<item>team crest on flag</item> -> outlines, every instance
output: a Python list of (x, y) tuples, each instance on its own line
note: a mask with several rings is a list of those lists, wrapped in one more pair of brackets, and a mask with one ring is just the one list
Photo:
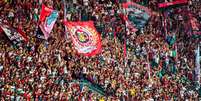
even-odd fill
[(93, 21), (88, 21), (84, 22), (65, 22), (65, 24), (67, 27), (70, 33), (71, 38), (75, 47), (75, 48), (78, 52), (79, 53), (83, 54), (87, 56), (92, 56), (100, 52), (101, 48), (101, 41), (99, 33), (97, 32), (94, 26)]
[(47, 7), (46, 7), (43, 3), (42, 8), (40, 15), (40, 22), (41, 22), (39, 26), (44, 35), (45, 39), (48, 39), (50, 33), (53, 28), (54, 25), (57, 19), (58, 15), (58, 11), (52, 9)]

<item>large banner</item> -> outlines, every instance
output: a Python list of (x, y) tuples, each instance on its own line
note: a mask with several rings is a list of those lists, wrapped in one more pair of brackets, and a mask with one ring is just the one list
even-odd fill
[(40, 25), (39, 25), (41, 29), (42, 33), (43, 32), (45, 39), (48, 39), (50, 33), (57, 19), (58, 15), (58, 11), (52, 9), (47, 7), (46, 7), (43, 3), (42, 8), (40, 15)]
[(150, 10), (147, 8), (138, 4), (131, 2), (126, 2), (128, 3), (123, 3), (123, 7), (125, 11), (124, 14), (125, 12), (124, 17), (124, 19), (126, 22), (128, 28), (132, 31), (137, 31), (139, 29), (143, 28), (149, 19), (151, 15), (152, 15)]
[(175, 5), (182, 4), (187, 4), (188, 2), (188, 0), (175, 0), (171, 2), (160, 3), (158, 4), (159, 8), (164, 8)]
[(19, 46), (24, 42), (28, 42), (28, 38), (24, 32), (20, 29), (16, 30), (18, 29), (15, 29), (12, 27), (8, 25), (4, 24), (0, 22), (0, 26), (3, 31), (4, 31), (7, 36), (13, 43), (14, 44), (18, 46)]
[(101, 48), (101, 41), (100, 34), (97, 32), (95, 26), (94, 28), (94, 24), (93, 21), (87, 21), (85, 22), (64, 22), (68, 29), (70, 33), (71, 38), (73, 42), (75, 48), (78, 52), (79, 53), (84, 54), (86, 56), (92, 56), (100, 52)]

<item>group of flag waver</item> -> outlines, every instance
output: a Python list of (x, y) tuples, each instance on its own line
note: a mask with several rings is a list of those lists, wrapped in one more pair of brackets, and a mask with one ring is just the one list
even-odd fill
[[(93, 21), (77, 22), (64, 21), (63, 23), (64, 23), (70, 33), (71, 39), (73, 43), (74, 47), (77, 51), (78, 53), (83, 54), (86, 56), (91, 56), (95, 55), (100, 52), (101, 48), (101, 41), (99, 33), (97, 32), (95, 27)], [(46, 39), (48, 39), (50, 33), (53, 28), (54, 25), (58, 17), (58, 11), (52, 9), (48, 7), (43, 4), (42, 7), (42, 9), (40, 15), (40, 25), (39, 25), (42, 32), (43, 32), (45, 40)]]
[[(97, 32), (93, 21), (76, 21), (78, 22), (66, 21), (64, 19), (64, 23), (67, 28), (74, 46), (78, 53), (83, 54), (86, 56), (92, 56), (97, 54), (101, 52), (101, 37), (99, 33)], [(151, 11), (147, 8), (133, 2), (127, 2), (122, 4), (125, 12), (123, 14), (125, 22), (128, 28), (131, 28), (131, 31), (137, 31), (145, 26), (151, 15)], [(48, 39), (56, 21), (59, 15), (59, 12), (50, 7), (45, 6), (47, 5), (42, 4), (42, 8), (40, 13), (39, 26), (40, 29), (44, 35), (44, 37), (46, 40)], [(5, 33), (11, 41), (15, 44), (19, 45), (23, 42), (28, 42), (29, 40), (26, 35), (22, 30), (17, 30), (8, 25), (5, 24), (0, 21), (0, 27)], [(159, 5), (159, 7), (167, 7), (163, 5)]]

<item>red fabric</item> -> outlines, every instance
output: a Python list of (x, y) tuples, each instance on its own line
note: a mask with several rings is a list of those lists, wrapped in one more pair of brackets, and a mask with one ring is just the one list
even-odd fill
[(127, 2), (122, 4), (124, 9), (126, 9), (130, 6), (134, 6), (145, 11), (146, 12), (150, 15), (152, 15), (152, 11), (146, 7), (143, 6), (133, 2)]
[(4, 32), (3, 31), (1, 27), (0, 28), (0, 33)]
[(192, 73), (188, 73), (187, 76), (189, 80), (193, 80), (193, 76)]
[(116, 31), (114, 31), (114, 37), (116, 40)]
[(181, 4), (185, 4), (189, 2), (186, 0), (176, 0), (172, 2), (160, 3), (158, 4), (159, 8), (163, 8), (174, 5)]
[[(75, 50), (77, 50), (79, 54), (84, 54), (86, 56), (93, 56), (101, 52), (101, 46), (102, 46), (100, 34), (97, 32), (95, 26), (94, 28), (94, 24), (93, 21), (87, 21), (85, 22), (64, 22), (68, 29), (70, 33), (71, 38), (73, 42), (74, 47), (78, 49)], [(89, 47), (91, 48), (88, 48)]]
[(51, 14), (52, 10), (53, 9), (46, 7), (43, 3), (42, 5), (42, 9), (40, 15), (40, 21), (43, 22), (44, 22), (45, 18)]
[(21, 28), (18, 28), (17, 30), (22, 36), (25, 40), (27, 43), (29, 39), (28, 39), (27, 35), (23, 32)]
[[(22, 26), (21, 29), (19, 25), (18, 29), (13, 28), (10, 24), (8, 24), (4, 23), (0, 25), (0, 32), (5, 30), (2, 29), (5, 28), (6, 30), (10, 30), (10, 33), (12, 33), (11, 36), (17, 36), (15, 37), (10, 38), (11, 42), (12, 41), (16, 39), (19, 39), (16, 41), (20, 42), (23, 41), (28, 42), (28, 38), (25, 33), (21, 30)], [(6, 32), (5, 33), (7, 35), (11, 35)]]
[(3, 95), (4, 94), (5, 95), (9, 95), (13, 94), (9, 91), (4, 91)]
[(23, 95), (26, 100), (26, 101), (30, 101), (31, 97), (26, 93), (23, 94)]

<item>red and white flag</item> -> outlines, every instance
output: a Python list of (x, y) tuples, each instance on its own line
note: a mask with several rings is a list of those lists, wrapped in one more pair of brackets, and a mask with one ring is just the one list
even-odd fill
[(56, 21), (58, 16), (58, 11), (52, 9), (48, 7), (43, 4), (42, 7), (42, 9), (40, 15), (40, 25), (39, 26), (44, 35), (45, 39), (48, 39), (50, 32), (51, 32)]
[(97, 32), (95, 26), (94, 28), (94, 24), (93, 21), (86, 21), (84, 22), (64, 22), (68, 29), (70, 33), (71, 38), (73, 42), (75, 48), (78, 52), (79, 53), (84, 54), (86, 56), (92, 56), (98, 54), (101, 50), (101, 41), (100, 34)]
[(20, 29), (16, 29), (6, 24), (4, 24), (0, 22), (0, 27), (11, 41), (12, 41), (12, 43), (18, 46), (19, 46), (24, 42), (28, 42), (29, 40), (25, 33), (21, 30), (23, 29), (18, 28)]
[(175, 0), (171, 2), (159, 3), (158, 6), (160, 8), (164, 8), (175, 5), (182, 4), (187, 4), (188, 2), (188, 0)]

